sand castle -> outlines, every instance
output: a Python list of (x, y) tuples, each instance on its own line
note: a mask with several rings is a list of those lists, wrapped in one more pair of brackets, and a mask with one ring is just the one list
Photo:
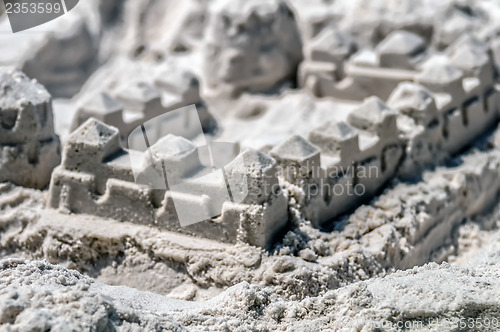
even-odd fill
[[(473, 77), (480, 80), (483, 92), (492, 85), (492, 72), (493, 60), (490, 56), (491, 52), (488, 45), (471, 35), (464, 35), (453, 43), (442, 53), (428, 48), (424, 39), (415, 33), (402, 30), (394, 31), (372, 50), (363, 48), (354, 54), (354, 47), (348, 37), (330, 29), (326, 29), (311, 41), (306, 49), (306, 58), (299, 71), (301, 85), (320, 97), (330, 96), (341, 99), (347, 99), (360, 101), (374, 95), (385, 101), (400, 82), (407, 81), (413, 81), (420, 82), (433, 91), (443, 89), (445, 84), (448, 93), (460, 94), (461, 88), (451, 82)], [(325, 44), (334, 42), (341, 45), (342, 54), (333, 47), (324, 52)], [(469, 90), (477, 85), (473, 83), (465, 84), (463, 88)]]
[[(154, 226), (163, 229), (230, 243), (241, 241), (265, 248), (290, 227), (290, 213), (296, 209), (317, 228), (328, 228), (331, 220), (376, 197), (392, 179), (417, 179), (424, 169), (438, 165), (461, 151), (496, 124), (500, 113), (500, 96), (497, 84), (498, 46), (480, 41), (471, 35), (464, 35), (442, 51), (434, 49), (423, 36), (404, 30), (392, 31), (373, 49), (360, 49), (349, 35), (331, 27), (326, 28), (306, 42), (302, 56), (302, 41), (294, 14), (286, 1), (274, 0), (269, 2), (223, 1), (211, 7), (207, 20), (207, 29), (197, 70), (171, 64), (152, 75), (144, 75), (119, 84), (104, 85), (80, 98), (72, 126), (74, 130), (64, 141), (61, 164), (51, 171), (60, 162), (58, 139), (53, 130), (50, 97), (43, 88), (19, 73), (2, 74), (13, 92), (1, 98), (2, 114), (1, 142), (3, 150), (0, 180), (42, 189), (50, 181), (48, 206), (62, 213), (85, 214)], [(351, 108), (342, 121), (336, 120), (333, 108), (327, 121), (314, 120), (314, 127), (286, 138), (271, 133), (252, 149), (242, 140), (217, 142), (224, 135), (223, 121), (217, 122), (209, 110), (208, 98), (224, 95), (229, 99), (244, 93), (276, 92), (279, 87), (293, 81), (296, 72), (302, 101), (322, 104), (327, 109), (335, 100), (351, 101)], [(278, 105), (289, 96), (264, 96), (257, 94), (256, 99), (269, 99), (269, 104)], [(213, 149), (225, 157), (208, 164)], [(195, 112), (176, 112), (191, 106), (196, 107)], [(27, 97), (28, 104), (14, 104)], [(260, 117), (258, 110), (247, 117)]]
[(9, 181), (17, 185), (41, 189), (48, 185), (53, 168), (60, 163), (60, 145), (58, 137), (54, 133), (51, 97), (44, 87), (29, 78), (21, 72), (11, 68), (0, 67), (0, 182)]
[[(128, 152), (121, 148), (118, 130), (94, 119), (89, 119), (70, 136), (64, 146), (62, 164), (54, 171), (50, 190), (49, 205), (63, 212), (72, 213), (86, 213), (119, 220), (151, 225), (166, 229), (232, 243), (240, 239), (251, 244), (264, 247), (269, 244), (273, 236), (285, 226), (287, 221), (287, 201), (281, 191), (271, 192), (269, 188), (278, 182), (276, 171), (276, 162), (271, 158), (257, 151), (245, 151), (225, 167), (226, 173), (234, 195), (241, 195), (237, 203), (226, 202), (227, 198), (220, 195), (226, 188), (224, 181), (220, 178), (214, 180), (213, 173), (197, 178), (194, 184), (201, 194), (198, 195), (157, 188), (140, 186), (141, 178), (135, 179)], [(191, 173), (202, 168), (195, 146), (183, 138), (168, 134), (149, 149), (177, 149), (182, 155), (166, 153), (163, 160), (171, 172), (179, 172), (178, 178), (189, 182)], [(215, 205), (221, 206), (222, 211), (220, 217), (184, 227), (179, 224), (179, 213), (184, 213), (183, 219), (191, 218), (197, 221), (204, 208), (209, 209)], [(236, 186), (245, 180), (250, 190), (244, 191)]]
[[(317, 227), (323, 227), (331, 219), (346, 213), (375, 196), (394, 178), (416, 178), (424, 168), (438, 164), (467, 146), (496, 123), (499, 113), (499, 97), (494, 78), (492, 62), (488, 48), (471, 37), (462, 38), (448, 48), (444, 54), (428, 55), (422, 40), (407, 32), (395, 32), (377, 47), (380, 66), (376, 73), (413, 70), (411, 76), (373, 76), (384, 90), (385, 77), (392, 90), (367, 98), (350, 112), (346, 121), (329, 121), (313, 129), (305, 136), (295, 135), (262, 151), (244, 149), (238, 157), (230, 159), (223, 167), (227, 178), (208, 172), (197, 140), (201, 131), (187, 115), (179, 117), (164, 134), (172, 133), (184, 123), (191, 123), (180, 136), (157, 134), (144, 154), (153, 152), (157, 158), (154, 166), (138, 175), (131, 164), (131, 151), (136, 148), (134, 135), (142, 139), (141, 125), (146, 125), (152, 132), (160, 133), (167, 122), (161, 116), (189, 104), (200, 105), (207, 115), (201, 118), (202, 126), (214, 121), (204, 106), (196, 76), (184, 70), (173, 71), (171, 80), (168, 75), (159, 75), (152, 84), (136, 82), (110, 92), (99, 93), (81, 105), (73, 126), (79, 125), (64, 144), (62, 163), (52, 174), (48, 206), (66, 213), (81, 213), (150, 225), (169, 230), (231, 243), (242, 241), (265, 248), (288, 227), (288, 200), (281, 187), (296, 186), (302, 193), (290, 192), (304, 216)], [(348, 66), (335, 75), (349, 77), (348, 63), (353, 59), (342, 62), (353, 49), (349, 45), (341, 52), (329, 56), (317, 51), (314, 56), (336, 67)], [(175, 184), (186, 182), (184, 191), (176, 192), (167, 183), (162, 187), (147, 177), (159, 173), (159, 164), (167, 165), (167, 174), (175, 174)], [(183, 227), (179, 221), (191, 219), (205, 221)], [(226, 193), (229, 185), (233, 195), (241, 195), (236, 201)]]
[(302, 187), (304, 194), (304, 201), (300, 203), (305, 216), (319, 227), (324, 222), (355, 207), (367, 197), (371, 197), (390, 179), (395, 176), (396, 171), (403, 153), (403, 147), (398, 138), (396, 123), (396, 112), (390, 109), (377, 98), (373, 97), (369, 99), (349, 116), (349, 123), (341, 122), (334, 123), (329, 122), (311, 131), (307, 140), (301, 137), (294, 136), (273, 148), (270, 153), (282, 165), (285, 176), (285, 180)]
[[(355, 83), (357, 75), (369, 78), (369, 87), (381, 90), (371, 92), (387, 100), (387, 105), (377, 97), (368, 98), (348, 116), (348, 122), (328, 123), (312, 131), (307, 139), (292, 137), (274, 148), (271, 153), (285, 168), (285, 180), (294, 184), (300, 183), (305, 194), (301, 205), (306, 216), (318, 226), (332, 218), (348, 211), (374, 195), (393, 177), (416, 178), (425, 167), (437, 165), (449, 156), (459, 152), (483, 133), (494, 126), (499, 116), (499, 98), (498, 89), (495, 85), (492, 61), (486, 45), (469, 36), (460, 39), (446, 50), (446, 55), (428, 55), (419, 72), (415, 71), (408, 76), (400, 75), (425, 57), (423, 40), (410, 33), (397, 31), (387, 37), (377, 48), (378, 68), (369, 68), (345, 79)], [(318, 76), (310, 76), (309, 82), (322, 86), (324, 73)], [(303, 159), (306, 155), (291, 154), (286, 150), (307, 152), (307, 162)], [(327, 59), (326, 65), (339, 66), (331, 57)], [(290, 169), (303, 167), (304, 163), (308, 165), (305, 172)], [(348, 93), (344, 91), (340, 95), (348, 97)], [(391, 68), (386, 68), (388, 64), (398, 69)], [(332, 191), (337, 187), (337, 195)], [(354, 191), (358, 184), (359, 192)], [(394, 85), (394, 90), (388, 93)]]
[[(78, 126), (64, 144), (62, 163), (52, 174), (48, 206), (65, 213), (82, 213), (155, 226), (165, 229), (232, 243), (240, 241), (264, 247), (272, 243), (274, 237), (288, 227), (288, 201), (282, 189), (290, 184), (299, 187), (303, 195), (296, 197), (300, 211), (317, 227), (323, 227), (329, 220), (349, 211), (373, 197), (392, 179), (416, 177), (425, 167), (434, 166), (465, 147), (496, 123), (499, 113), (498, 91), (495, 85), (492, 62), (488, 48), (471, 37), (463, 38), (449, 47), (444, 54), (427, 55), (422, 40), (406, 32), (395, 32), (377, 47), (381, 70), (411, 70), (422, 62), (407, 81), (402, 76), (389, 80), (394, 89), (366, 99), (348, 115), (347, 121), (329, 121), (311, 130), (306, 137), (295, 135), (263, 152), (247, 150), (223, 167), (228, 181), (220, 175), (209, 177), (196, 142), (200, 129), (188, 127), (185, 135), (155, 136), (147, 153), (153, 151), (180, 182), (187, 181), (191, 190), (198, 185), (200, 195), (173, 191), (168, 185), (158, 188), (155, 184), (139, 181), (130, 162), (131, 141), (124, 145), (125, 138), (133, 135), (143, 123), (153, 123), (160, 128), (166, 121), (154, 121), (157, 117), (189, 104), (200, 105), (207, 116), (198, 116), (206, 126), (214, 121), (204, 106), (197, 78), (183, 69), (173, 73), (171, 80), (168, 75), (159, 75), (152, 84), (136, 82), (112, 91), (113, 96), (103, 91), (81, 105), (73, 126)], [(25, 141), (36, 158), (48, 158), (33, 165), (33, 159), (26, 154), (20, 154), (24, 166), (14, 166), (20, 169), (27, 169), (40, 178), (30, 179), (17, 173), (2, 172), (7, 180), (26, 186), (42, 187), (47, 184), (50, 172), (58, 162), (57, 141), (52, 128), (51, 111), (47, 112), (35, 141)], [(352, 47), (348, 46), (344, 51), (330, 56), (315, 52), (316, 56), (338, 68)], [(50, 111), (50, 95), (42, 93), (33, 104)], [(181, 228), (180, 220), (203, 218), (203, 222)], [(15, 134), (18, 127), (6, 116), (2, 124)], [(233, 195), (242, 196), (236, 201), (226, 195), (228, 182)], [(181, 117), (172, 129), (183, 123), (196, 123)], [(165, 152), (165, 145), (181, 154), (173, 157), (172, 152)], [(51, 153), (35, 152), (37, 144)], [(346, 66), (338, 75), (350, 75)], [(33, 172), (34, 167), (42, 167), (45, 172)], [(12, 133), (6, 144), (14, 144)], [(199, 209), (189, 209), (193, 206), (203, 207)], [(245, 182), (247, 187), (237, 186)], [(147, 178), (147, 172), (140, 175)]]
[[(275, 167), (279, 165), (281, 185), (288, 183), (301, 187), (303, 194), (298, 203), (305, 217), (320, 227), (333, 218), (351, 210), (374, 196), (391, 180), (398, 177), (408, 178), (417, 176), (426, 167), (435, 165), (467, 146), (494, 124), (498, 116), (498, 95), (486, 48), (480, 49), (487, 58), (470, 56), (472, 39), (465, 39), (449, 48), (447, 57), (437, 56), (430, 57), (412, 81), (399, 83), (389, 96), (387, 104), (377, 97), (368, 98), (349, 114), (347, 122), (329, 122), (310, 131), (308, 137), (293, 136), (271, 149), (269, 155), (255, 151), (248, 151), (227, 166), (232, 170), (228, 174), (254, 174), (241, 171), (248, 168), (246, 160), (261, 173), (270, 175), (266, 183), (250, 181), (249, 188), (262, 191), (278, 183)], [(64, 150), (62, 166), (55, 171), (50, 194), (52, 207), (75, 212), (88, 213), (120, 219), (125, 215), (139, 223), (152, 224), (172, 230), (232, 242), (239, 238), (252, 244), (267, 246), (275, 234), (286, 228), (287, 218), (286, 200), (282, 193), (271, 193), (262, 198), (247, 200), (245, 204), (233, 204), (226, 198), (219, 203), (223, 205), (221, 216), (212, 220), (182, 228), (177, 225), (172, 201), (166, 190), (140, 189), (135, 186), (132, 170), (127, 165), (127, 153), (119, 147), (119, 131), (94, 120), (89, 120), (71, 136)], [(106, 141), (87, 142), (93, 146), (102, 146), (97, 153), (86, 148), (81, 149), (88, 157), (74, 157), (75, 142), (103, 136)], [(121, 113), (117, 102), (105, 95), (109, 109)], [(159, 95), (150, 93), (149, 105), (160, 105)], [(88, 170), (81, 162), (90, 156), (96, 160)], [(185, 164), (183, 169), (187, 174), (198, 166)], [(75, 197), (88, 197), (88, 202), (84, 203)], [(173, 136), (162, 143), (174, 144)], [(82, 174), (91, 171), (92, 176), (81, 178)], [(398, 53), (395, 57), (401, 63), (405, 63)], [(259, 222), (252, 221), (257, 214)], [(122, 209), (131, 209), (126, 214)], [(204, 190), (211, 192), (208, 185)], [(87, 137), (87, 132), (95, 133)]]

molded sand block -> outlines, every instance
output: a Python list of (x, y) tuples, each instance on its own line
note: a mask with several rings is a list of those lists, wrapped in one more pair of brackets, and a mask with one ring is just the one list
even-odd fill
[(116, 179), (109, 179), (106, 184), (106, 193), (96, 199), (96, 205), (97, 213), (102, 216), (122, 221), (131, 221), (138, 224), (154, 224), (154, 210), (152, 204), (152, 194), (150, 189), (143, 188), (133, 182), (124, 181)]
[(396, 112), (388, 108), (383, 101), (376, 97), (370, 97), (365, 100), (361, 106), (349, 114), (348, 121), (351, 125), (359, 129), (365, 130), (381, 138), (397, 136), (396, 117)]
[(117, 99), (124, 104), (127, 110), (154, 116), (164, 113), (164, 109), (161, 102), (161, 95), (158, 89), (146, 83), (140, 82), (135, 82), (130, 84), (125, 84), (117, 90), (116, 97)]
[(52, 175), (52, 179), (50, 184), (48, 205), (53, 208), (64, 212), (73, 213), (86, 213), (93, 214), (96, 212), (95, 205), (95, 198), (93, 194), (95, 191), (95, 176), (89, 174), (78, 172), (74, 172), (63, 169), (62, 166), (58, 166), (54, 171)]
[(288, 181), (294, 183), (302, 178), (317, 174), (320, 166), (320, 150), (302, 137), (297, 135), (296, 134), (275, 147), (270, 151), (270, 155), (275, 158), (282, 168), (284, 178)]
[(238, 225), (238, 239), (249, 244), (266, 248), (272, 243), (274, 239), (280, 232), (284, 231), (288, 220), (288, 214), (287, 201), (286, 197), (282, 195), (272, 197), (268, 204), (260, 205), (245, 205), (232, 203), (228, 202), (224, 204), (222, 218), (225, 224), (233, 224)]
[(434, 93), (447, 93), (451, 95), (455, 102), (460, 102), (464, 96), (462, 81), (464, 77), (463, 71), (452, 65), (449, 59), (442, 56), (433, 56), (424, 63), (422, 70), (415, 78), (417, 82), (425, 86)]
[(65, 168), (70, 169), (88, 170), (91, 172), (96, 170), (95, 167), (101, 165), (106, 158), (121, 150), (119, 139), (119, 134), (118, 129), (106, 125), (98, 120), (92, 118), (88, 120), (70, 135), (64, 147), (63, 156), (63, 164)]
[(434, 121), (439, 121), (438, 117), (439, 117), (433, 94), (427, 89), (420, 84), (409, 82), (403, 82), (398, 85), (389, 98), (387, 104), (388, 106), (413, 119), (418, 125), (429, 126)]
[(49, 183), (51, 172), (60, 161), (60, 144), (58, 136), (54, 132), (51, 98), (45, 88), (19, 71), (11, 68), (0, 67), (0, 182), (9, 181), (18, 185), (42, 189)]
[(348, 124), (342, 121), (343, 122), (329, 122), (311, 131), (309, 135), (309, 140), (314, 144), (320, 148), (322, 153), (326, 155), (338, 156), (343, 160), (352, 160), (359, 152), (359, 142), (357, 130), (352, 127)]
[(398, 30), (391, 33), (378, 45), (376, 49), (381, 67), (407, 69), (413, 69), (416, 61), (414, 58), (422, 56), (426, 48), (425, 40), (417, 34), (402, 30)]
[(224, 168), (227, 175), (229, 185), (235, 202), (246, 204), (261, 204), (267, 201), (269, 197), (280, 189), (276, 174), (277, 170), (276, 165), (276, 160), (261, 152), (254, 150), (246, 150)]

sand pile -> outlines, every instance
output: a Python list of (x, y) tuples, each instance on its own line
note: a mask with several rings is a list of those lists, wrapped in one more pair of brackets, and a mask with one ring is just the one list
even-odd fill
[(473, 266), (465, 268), (453, 267), (445, 263), (438, 265), (434, 263), (402, 272), (396, 272), (384, 278), (376, 278), (330, 291), (319, 297), (309, 297), (300, 301), (284, 301), (267, 288), (244, 282), (230, 288), (222, 294), (208, 301), (196, 302), (185, 302), (146, 292), (141, 292), (128, 287), (109, 286), (95, 281), (76, 272), (52, 265), (46, 261), (30, 261), (18, 259), (5, 259), (0, 262), (0, 300), (2, 304), (0, 319), (6, 329), (23, 331), (34, 330), (75, 331), (84, 329), (117, 330), (145, 329), (150, 330), (229, 330), (233, 331), (260, 330), (298, 330), (305, 329), (372, 330), (378, 328), (390, 331), (407, 330), (452, 330), (458, 327), (483, 325), (467, 330), (496, 330), (500, 323), (500, 307), (496, 300), (500, 295), (499, 247), (497, 243), (484, 251)]

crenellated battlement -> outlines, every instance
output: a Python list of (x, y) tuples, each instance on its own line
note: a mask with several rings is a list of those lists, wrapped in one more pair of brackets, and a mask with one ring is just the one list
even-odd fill
[[(409, 178), (419, 177), (424, 168), (436, 166), (448, 157), (462, 150), (497, 123), (500, 112), (500, 93), (494, 83), (492, 65), (485, 45), (478, 47), (475, 39), (469, 37), (460, 39), (447, 49), (447, 55), (429, 56), (420, 68), (420, 72), (414, 76), (413, 81), (401, 82), (391, 93), (386, 104), (376, 96), (368, 98), (348, 115), (347, 121), (329, 121), (311, 131), (307, 137), (293, 136), (274, 147), (271, 152), (283, 168), (283, 179), (302, 188), (304, 193), (301, 203), (305, 216), (318, 226), (330, 219), (348, 211), (369, 199), (381, 190), (387, 182), (396, 177)], [(421, 44), (414, 39), (407, 53), (423, 57)], [(394, 57), (397, 66), (409, 65), (398, 52)], [(307, 164), (315, 165), (315, 173), (308, 168), (302, 169)], [(387, 50), (392, 42), (383, 45), (378, 49)], [(400, 35), (387, 38), (402, 39)], [(302, 151), (308, 151), (310, 155), (303, 155)], [(364, 188), (356, 192), (355, 187)]]
[[(118, 129), (91, 118), (70, 135), (63, 148), (63, 162), (53, 173), (49, 196), (49, 206), (66, 213), (84, 213), (142, 224), (156, 225), (165, 229), (233, 243), (239, 239), (248, 243), (264, 247), (268, 245), (272, 237), (283, 228), (288, 219), (287, 202), (279, 186), (276, 171), (276, 161), (263, 153), (253, 150), (246, 150), (224, 167), (227, 180), (218, 177), (218, 173), (204, 167), (199, 149), (182, 137), (167, 135), (143, 152), (143, 161), (153, 157), (136, 175), (131, 163), (131, 152), (121, 148)], [(168, 184), (157, 183), (162, 170), (160, 165), (164, 166), (169, 180)], [(190, 219), (195, 220), (209, 219), (199, 223), (182, 227), (178, 220)], [(227, 198), (228, 185), (231, 189), (232, 199)], [(213, 208), (220, 208), (220, 213), (213, 214)], [(220, 215), (215, 218), (205, 218), (212, 215)], [(178, 182), (170, 181), (178, 178)]]

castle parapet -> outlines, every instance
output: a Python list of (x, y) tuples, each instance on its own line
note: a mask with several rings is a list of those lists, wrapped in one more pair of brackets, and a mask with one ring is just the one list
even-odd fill
[(277, 161), (280, 166), (280, 174), (285, 180), (301, 188), (302, 194), (296, 198), (300, 200), (300, 205), (305, 216), (316, 226), (320, 226), (327, 221), (346, 212), (372, 197), (396, 174), (402, 155), (402, 146), (399, 141), (396, 120), (397, 113), (389, 108), (379, 99), (369, 98), (360, 107), (352, 112), (348, 122), (328, 122), (312, 130), (307, 139), (296, 135), (292, 136), (273, 148), (270, 153)]
[[(245, 151), (217, 172), (207, 166), (207, 158), (202, 147), (196, 147), (187, 139), (172, 135), (161, 138), (143, 152), (126, 150), (121, 147), (119, 130), (91, 117), (70, 135), (64, 146), (62, 164), (53, 171), (49, 195), (49, 206), (62, 212), (81, 213), (159, 227), (165, 229), (226, 242), (244, 241), (253, 245), (267, 247), (277, 233), (284, 229), (288, 221), (287, 201), (280, 187), (276, 173), (276, 160), (256, 150)], [(205, 220), (194, 224), (183, 225), (178, 221), (200, 220)], [(139, 168), (133, 167), (132, 162), (139, 162)]]

